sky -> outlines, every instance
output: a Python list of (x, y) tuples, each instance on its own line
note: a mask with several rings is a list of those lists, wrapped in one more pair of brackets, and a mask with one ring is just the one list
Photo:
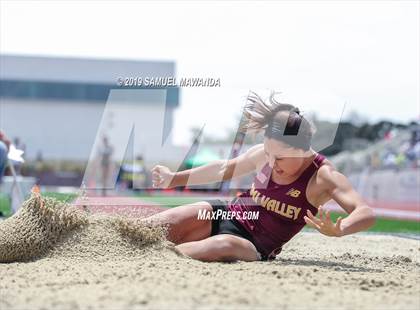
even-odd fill
[(16, 1), (0, 0), (0, 53), (144, 60), (168, 60), (176, 62), (176, 77), (209, 77), (220, 78), (221, 88), (182, 88), (181, 103), (175, 114), (174, 133), (174, 144), (188, 144), (191, 138), (191, 128), (206, 124), (206, 132), (222, 138), (228, 128), (235, 128), (247, 94), (252, 90), (267, 96), (271, 90), (281, 91), (280, 99), (297, 106), (307, 114), (315, 113), (318, 118), (339, 121), (344, 106), (344, 118), (354, 111), (371, 122), (385, 119), (403, 122), (418, 119), (420, 115), (419, 94), (420, 75), (419, 64), (419, 1), (302, 1), (264, 2), (242, 1), (222, 2), (162, 1), (146, 2), (122, 1)]

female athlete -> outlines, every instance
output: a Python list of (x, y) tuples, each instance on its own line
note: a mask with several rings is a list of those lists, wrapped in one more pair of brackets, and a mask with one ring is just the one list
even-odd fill
[[(246, 121), (243, 130), (264, 131), (264, 142), (252, 147), (244, 153), (233, 159), (215, 161), (203, 166), (179, 172), (173, 172), (165, 166), (157, 165), (152, 170), (154, 188), (171, 188), (179, 186), (205, 184), (227, 180), (255, 172), (257, 173), (250, 189), (230, 201), (210, 200), (179, 206), (146, 218), (154, 222), (168, 224), (168, 240), (174, 242), (178, 250), (189, 257), (204, 261), (243, 261), (272, 260), (282, 250), (282, 246), (301, 230), (307, 224), (326, 236), (340, 237), (365, 230), (375, 223), (373, 211), (353, 188), (347, 178), (333, 167), (332, 163), (311, 148), (311, 140), (314, 130), (312, 124), (294, 106), (277, 102), (272, 94), (267, 103), (254, 93), (249, 95), (245, 111)], [(340, 216), (334, 224), (328, 211), (324, 212), (321, 206), (332, 199), (349, 214), (343, 220)], [(216, 216), (200, 218), (200, 214), (222, 214), (230, 211), (234, 216)], [(253, 212), (259, 217), (251, 218), (237, 215)]]

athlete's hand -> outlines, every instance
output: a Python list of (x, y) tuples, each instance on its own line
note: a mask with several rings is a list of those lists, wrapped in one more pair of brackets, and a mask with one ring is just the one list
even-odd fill
[(307, 210), (307, 216), (304, 217), (305, 222), (310, 226), (316, 229), (323, 234), (328, 236), (339, 237), (343, 236), (343, 232), (341, 226), (342, 219), (340, 216), (335, 223), (332, 222), (329, 211), (326, 211), (324, 217), (324, 213), (321, 207), (319, 207), (319, 218), (313, 215), (310, 210)]
[(152, 181), (153, 187), (160, 188), (168, 188), (175, 174), (175, 173), (171, 172), (169, 168), (165, 166), (159, 165), (157, 165), (151, 170), (152, 174)]

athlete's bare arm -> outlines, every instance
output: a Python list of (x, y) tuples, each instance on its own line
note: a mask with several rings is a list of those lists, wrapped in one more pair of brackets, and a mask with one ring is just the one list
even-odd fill
[(328, 211), (324, 215), (321, 208), (319, 218), (315, 217), (308, 210), (308, 214), (305, 219), (307, 224), (315, 228), (324, 234), (331, 236), (343, 236), (365, 230), (372, 226), (375, 222), (375, 217), (373, 211), (358, 193), (354, 189), (348, 179), (342, 174), (329, 165), (323, 165), (318, 171), (318, 177), (320, 181), (320, 185), (324, 188), (327, 196), (337, 202), (349, 215), (349, 216), (344, 219), (339, 218), (335, 224), (331, 221)]
[(172, 172), (166, 167), (158, 165), (152, 169), (153, 177), (153, 183), (155, 187), (172, 188), (177, 186), (194, 185), (206, 184), (233, 179), (250, 173), (256, 170), (258, 165), (264, 156), (263, 144), (257, 144), (249, 149), (244, 153), (232, 159), (226, 160), (218, 160), (202, 166), (174, 173)]

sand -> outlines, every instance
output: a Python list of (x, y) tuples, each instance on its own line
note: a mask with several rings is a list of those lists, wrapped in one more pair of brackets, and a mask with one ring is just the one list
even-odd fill
[[(420, 309), (420, 241), (402, 237), (365, 234), (360, 234), (338, 238), (329, 238), (318, 233), (303, 232), (286, 244), (280, 256), (272, 262), (205, 263), (185, 257), (175, 251), (173, 245), (164, 238), (165, 228), (153, 227), (136, 220), (106, 215), (88, 215), (51, 201), (45, 203), (50, 209), (49, 214), (36, 207), (40, 200), (33, 196), (31, 203), (26, 203), (18, 214), (0, 223), (0, 261), (8, 263), (0, 263), (0, 309), (231, 309)], [(59, 224), (48, 224), (56, 212), (63, 214), (62, 218), (65, 228), (58, 229)], [(20, 250), (7, 255), (6, 250), (10, 250), (11, 239)], [(32, 234), (36, 236), (30, 240), (40, 241), (30, 243), (19, 240)], [(47, 229), (42, 229), (43, 225), (54, 228), (52, 233)], [(73, 219), (69, 222), (65, 215)]]

